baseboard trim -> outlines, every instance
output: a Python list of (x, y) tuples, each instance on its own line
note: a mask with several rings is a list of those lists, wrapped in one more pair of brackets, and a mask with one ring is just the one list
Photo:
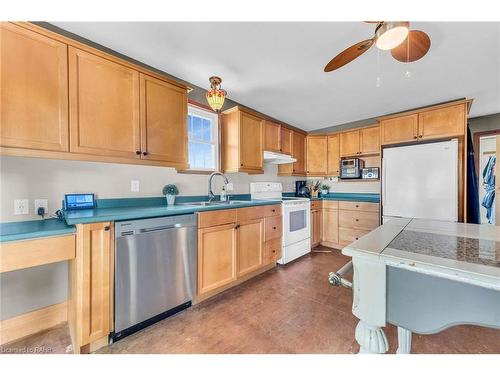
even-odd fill
[(16, 340), (52, 327), (59, 324), (67, 321), (67, 301), (62, 302), (62, 303), (51, 305), (47, 307), (0, 321), (0, 345)]

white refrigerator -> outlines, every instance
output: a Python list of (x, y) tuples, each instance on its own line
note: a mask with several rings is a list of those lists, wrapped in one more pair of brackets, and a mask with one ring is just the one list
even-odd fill
[(402, 217), (454, 221), (458, 220), (458, 141), (454, 139), (449, 141), (407, 146), (387, 148), (383, 150), (382, 167), (382, 197), (383, 221), (385, 222), (392, 217)]

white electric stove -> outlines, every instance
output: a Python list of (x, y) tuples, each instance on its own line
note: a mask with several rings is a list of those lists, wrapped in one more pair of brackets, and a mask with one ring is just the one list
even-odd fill
[(273, 182), (258, 182), (250, 184), (251, 200), (282, 200), (282, 206), (283, 229), (282, 238), (282, 257), (277, 263), (285, 264), (294, 260), (310, 252), (311, 251), (310, 228), (310, 198), (287, 197), (283, 197), (282, 184)]

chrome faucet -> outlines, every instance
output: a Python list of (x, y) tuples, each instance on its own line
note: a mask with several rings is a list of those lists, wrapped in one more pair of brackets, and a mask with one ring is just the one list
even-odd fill
[(209, 203), (215, 199), (215, 196), (212, 190), (212, 180), (214, 176), (219, 175), (224, 178), (224, 185), (226, 186), (229, 182), (226, 176), (222, 173), (217, 171), (218, 172), (213, 172), (210, 176), (208, 182), (208, 201)]

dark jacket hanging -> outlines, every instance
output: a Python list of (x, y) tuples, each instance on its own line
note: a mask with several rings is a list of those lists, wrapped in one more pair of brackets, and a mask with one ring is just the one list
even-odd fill
[(467, 129), (467, 198), (467, 215), (466, 222), (480, 224), (479, 197), (478, 184), (474, 156), (474, 151), (472, 137), (469, 127)]

